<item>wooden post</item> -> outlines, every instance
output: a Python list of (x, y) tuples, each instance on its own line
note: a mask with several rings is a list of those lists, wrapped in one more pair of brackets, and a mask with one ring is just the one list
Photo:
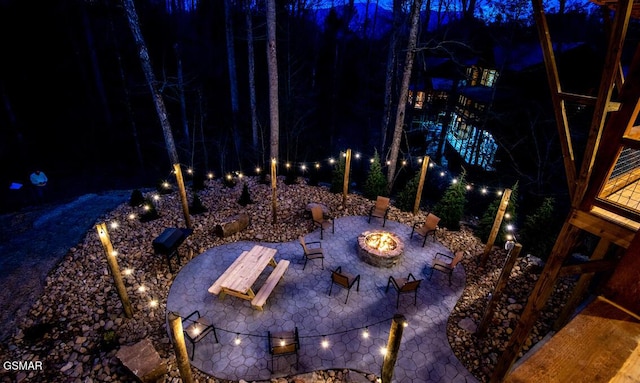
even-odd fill
[(489, 237), (485, 246), (484, 251), (482, 255), (480, 264), (483, 266), (486, 264), (489, 254), (494, 243), (502, 223), (502, 221), (508, 205), (511, 193), (511, 189), (506, 189), (503, 193), (499, 208), (496, 215)]
[(392, 321), (387, 346), (383, 362), (381, 376), (381, 383), (391, 383), (395, 364), (397, 360), (399, 348), (401, 343), (403, 330), (406, 325), (406, 318), (401, 314), (395, 314)]
[(272, 157), (271, 164), (271, 178), (272, 200), (272, 224), (276, 224), (277, 220), (277, 195), (276, 190), (277, 184), (276, 163), (276, 159)]
[(132, 307), (120, 272), (114, 250), (108, 234), (106, 223), (103, 222), (96, 225), (97, 231), (104, 250), (110, 272), (113, 278), (116, 290), (122, 303), (126, 318), (132, 318), (133, 314)]
[(494, 290), (485, 310), (483, 317), (476, 331), (476, 335), (480, 337), (484, 336), (493, 317), (494, 312), (502, 294), (502, 292), (506, 286), (513, 267), (522, 248), (521, 243), (516, 243), (513, 248), (509, 250), (499, 278), (494, 289)]
[[(588, 273), (581, 275), (572, 292), (571, 296), (565, 305), (562, 311), (553, 326), (553, 329), (557, 331), (561, 329), (569, 320), (571, 316), (584, 297), (587, 289), (593, 279), (594, 273)], [(611, 243), (608, 239), (601, 238), (590, 258), (591, 261), (600, 260), (604, 258), (607, 253)]]
[(345, 161), (344, 179), (343, 184), (343, 200), (342, 205), (346, 208), (348, 190), (349, 182), (350, 164), (351, 160), (351, 149), (347, 149)]
[(192, 229), (193, 227), (189, 213), (188, 202), (186, 191), (182, 174), (180, 164), (177, 163), (173, 165), (177, 183), (179, 190), (180, 199), (181, 199), (183, 213), (185, 221), (186, 228)]
[(573, 247), (580, 232), (579, 228), (571, 224), (567, 218), (558, 236), (543, 270), (530, 296), (518, 322), (504, 351), (498, 360), (489, 382), (501, 382), (509, 371), (528, 336), (536, 322), (540, 313), (544, 308), (553, 291), (561, 267), (568, 253)]
[(418, 213), (424, 184), (425, 179), (428, 165), (430, 160), (429, 156), (425, 156), (422, 163), (421, 172), (415, 201), (413, 211), (414, 216)]
[(174, 351), (176, 355), (176, 360), (182, 381), (185, 383), (193, 383), (192, 375), (183, 332), (182, 319), (177, 313), (172, 312), (168, 314), (169, 323), (172, 335)]

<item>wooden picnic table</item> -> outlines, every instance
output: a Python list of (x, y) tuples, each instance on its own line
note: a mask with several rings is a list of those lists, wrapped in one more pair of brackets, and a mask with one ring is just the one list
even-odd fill
[(256, 296), (252, 287), (261, 274), (268, 265), (275, 267), (278, 266), (274, 258), (277, 250), (259, 245), (255, 245), (250, 251), (243, 252), (225, 271), (214, 283), (209, 289), (209, 292), (216, 295), (220, 294), (221, 299), (226, 294), (232, 295), (247, 300), (251, 300)]

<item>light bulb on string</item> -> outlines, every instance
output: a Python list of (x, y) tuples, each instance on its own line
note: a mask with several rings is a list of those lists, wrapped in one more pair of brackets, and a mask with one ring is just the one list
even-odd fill
[(320, 164), (319, 163), (315, 163), (315, 168), (318, 169), (320, 168)]
[(128, 219), (133, 220), (137, 217), (136, 216), (135, 213), (131, 213), (128, 215)]
[(387, 348), (385, 347), (380, 347), (380, 351), (381, 355), (385, 356), (387, 353)]
[(327, 339), (325, 338), (327, 337), (323, 337), (322, 341), (321, 342), (321, 347), (325, 349), (329, 347), (329, 343)]
[(368, 327), (365, 327), (365, 328), (362, 333), (362, 337), (365, 339), (369, 338), (369, 334)]
[(158, 301), (156, 299), (152, 299), (151, 301), (150, 299), (149, 306), (152, 308), (156, 308), (158, 305)]
[(117, 221), (113, 221), (110, 223), (110, 227), (113, 229), (117, 229), (119, 226), (118, 222)]
[(375, 159), (374, 161), (374, 158), (370, 158), (369, 162), (372, 163), (374, 163)]
[(360, 153), (356, 153), (355, 156), (356, 159), (360, 159), (361, 155)]
[(207, 175), (207, 176), (209, 179), (213, 179), (214, 178), (214, 174), (211, 172), (210, 171)]
[(193, 175), (193, 169), (192, 168), (188, 168), (187, 171), (187, 173), (191, 175), (192, 173)]
[(329, 162), (330, 164), (334, 164), (335, 163), (335, 159), (331, 158), (330, 157)]
[(236, 333), (236, 335), (234, 339), (234, 343), (235, 345), (239, 345), (241, 344), (241, 340), (240, 335), (239, 333)]
[(256, 169), (255, 170), (257, 174), (260, 174), (261, 170), (261, 168), (260, 167), (256, 167)]

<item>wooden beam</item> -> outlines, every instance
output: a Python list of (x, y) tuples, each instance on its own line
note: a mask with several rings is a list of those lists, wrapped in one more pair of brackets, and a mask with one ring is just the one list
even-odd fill
[(614, 214), (628, 219), (635, 222), (640, 222), (640, 212), (632, 209), (624, 205), (611, 201), (604, 199), (596, 199), (593, 204), (593, 206), (599, 207), (609, 212)]
[(496, 365), (490, 380), (492, 382), (501, 382), (511, 368), (537, 320), (540, 313), (544, 308), (549, 298), (553, 291), (561, 267), (569, 251), (573, 248), (580, 229), (574, 226), (567, 220), (564, 224), (560, 232), (543, 270), (529, 298), (518, 323), (504, 351), (500, 357)]
[(483, 267), (486, 263), (491, 250), (501, 226), (510, 198), (512, 191), (511, 189), (505, 189), (503, 193), (499, 207), (496, 213), (495, 219), (486, 244), (482, 255), (480, 261), (480, 263)]
[(640, 111), (640, 45), (638, 45), (631, 63), (626, 81), (620, 90), (619, 99), (622, 103), (622, 107), (619, 112), (612, 114), (608, 120), (602, 138), (608, 144), (600, 147), (597, 154), (597, 160), (594, 165), (587, 189), (586, 190), (580, 205), (580, 209), (586, 211), (590, 210), (595, 200), (600, 193), (610, 176), (622, 150), (621, 145), (621, 139), (624, 135), (633, 131), (634, 124)]
[(418, 213), (422, 194), (423, 190), (424, 182), (426, 177), (427, 169), (429, 164), (430, 158), (429, 156), (424, 156), (422, 164), (420, 176), (414, 204), (413, 213), (415, 215)]
[(617, 10), (609, 39), (607, 52), (604, 63), (604, 67), (602, 76), (598, 90), (598, 101), (594, 109), (591, 125), (579, 175), (577, 178), (577, 183), (572, 202), (573, 207), (581, 206), (582, 201), (590, 181), (594, 164), (600, 145), (602, 134), (606, 119), (607, 113), (607, 106), (610, 102), (619, 65), (633, 3), (633, 0), (619, 0), (619, 5)]
[(576, 166), (570, 131), (564, 102), (560, 96), (562, 91), (548, 26), (546, 20), (542, 0), (532, 0), (534, 18), (535, 18), (545, 64), (552, 102), (554, 109), (556, 123), (559, 137), (568, 186), (569, 195), (572, 200), (574, 198), (576, 185)]
[[(595, 96), (581, 95), (573, 93), (559, 92), (559, 96), (562, 100), (572, 102), (578, 103), (583, 105), (592, 106), (596, 106), (597, 99)], [(618, 111), (621, 105), (619, 102), (612, 101), (608, 104), (607, 111), (610, 112)]]
[[(581, 275), (572, 292), (571, 296), (564, 306), (562, 311), (552, 327), (557, 331), (567, 323), (579, 305), (585, 298), (588, 288), (593, 278), (594, 274), (592, 273), (587, 273)], [(606, 255), (611, 245), (609, 241), (601, 238), (590, 258), (590, 260), (595, 261), (603, 259)]]
[(577, 274), (593, 273), (596, 272), (611, 270), (616, 266), (617, 262), (613, 260), (596, 260), (578, 264), (566, 265), (561, 268), (559, 275), (561, 277)]
[(601, 238), (604, 238), (621, 247), (626, 248), (628, 247), (636, 232), (589, 213), (577, 210), (570, 212), (569, 223), (577, 227)]

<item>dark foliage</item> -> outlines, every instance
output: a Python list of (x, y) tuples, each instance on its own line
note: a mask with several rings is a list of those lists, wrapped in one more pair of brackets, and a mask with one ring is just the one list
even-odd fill
[(134, 189), (132, 192), (129, 202), (129, 206), (133, 207), (137, 207), (142, 206), (145, 201), (144, 197), (142, 193), (139, 189)]
[(375, 150), (374, 154), (364, 186), (363, 195), (370, 200), (375, 200), (379, 196), (389, 196), (387, 180), (384, 174), (383, 174), (379, 156), (377, 150)]
[(436, 216), (440, 217), (440, 225), (454, 231), (460, 229), (460, 222), (464, 214), (464, 212), (466, 201), (465, 172), (463, 172), (457, 180), (457, 182), (452, 183), (445, 192), (442, 198), (438, 201), (434, 207), (433, 212)]
[(208, 210), (203, 204), (201, 200), (198, 195), (198, 194), (194, 193), (192, 202), (190, 206), (189, 207), (189, 212), (192, 216), (193, 215), (201, 214), (208, 211)]
[(140, 221), (143, 222), (147, 222), (152, 221), (159, 218), (159, 214), (152, 199), (148, 198), (146, 198), (144, 203), (143, 206), (143, 212), (140, 216)]
[(287, 168), (285, 175), (285, 179), (284, 181), (286, 185), (293, 185), (297, 183), (297, 174), (295, 170), (290, 168), (288, 170)]
[(555, 207), (555, 199), (551, 197), (547, 197), (542, 203), (533, 213), (526, 217), (523, 227), (518, 238), (523, 245), (523, 248), (526, 252), (544, 260), (546, 260), (554, 244), (557, 237), (559, 223), (557, 217), (554, 213)]
[(414, 206), (420, 179), (420, 172), (416, 172), (416, 174), (407, 183), (403, 189), (399, 192), (395, 202), (396, 206), (403, 211), (412, 211)]
[[(489, 206), (481, 218), (475, 233), (481, 240), (482, 242), (486, 243), (488, 239), (499, 208), (502, 197), (498, 196)], [(508, 205), (499, 231), (496, 240), (500, 242), (506, 240), (507, 232), (507, 226), (515, 223), (517, 218), (516, 213), (518, 205), (518, 182), (516, 182), (511, 189), (512, 190)]]
[(200, 191), (205, 189), (205, 175), (201, 173), (197, 172), (193, 174), (192, 183), (192, 189), (195, 191)]
[(342, 156), (339, 161), (334, 165), (334, 169), (332, 173), (331, 185), (330, 190), (333, 193), (343, 193), (344, 175), (346, 163), (345, 165), (345, 160)]
[(223, 185), (228, 188), (233, 188), (237, 183), (237, 181), (235, 177), (232, 176), (234, 175), (228, 174), (224, 177), (223, 181)]
[(248, 186), (249, 185), (245, 182), (243, 185), (242, 192), (238, 202), (241, 206), (245, 206), (249, 204), (252, 204), (253, 202), (251, 198)]

